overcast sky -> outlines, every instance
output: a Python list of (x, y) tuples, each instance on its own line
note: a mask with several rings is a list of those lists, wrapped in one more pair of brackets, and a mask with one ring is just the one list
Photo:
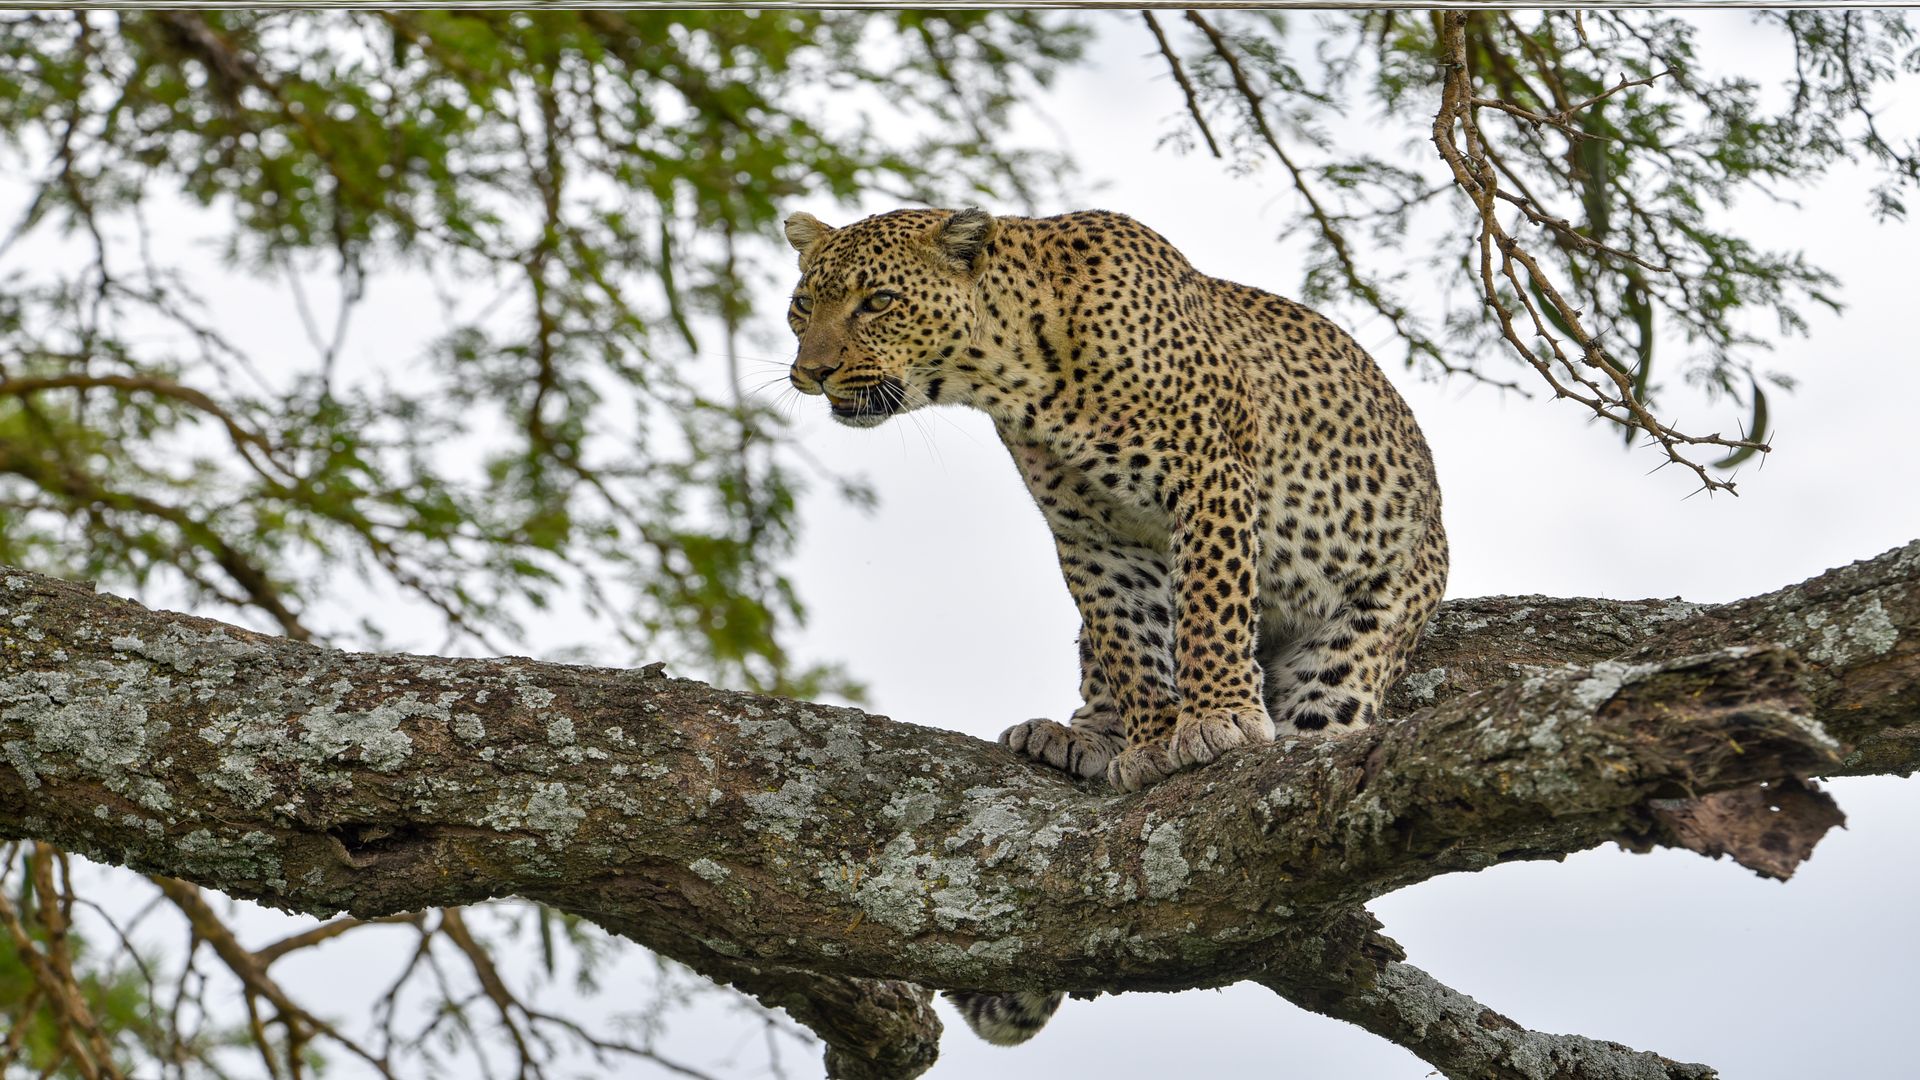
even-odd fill
[[(1914, 225), (1873, 225), (1865, 210), (1869, 174), (1846, 171), (1803, 193), (1804, 212), (1757, 206), (1741, 225), (1764, 242), (1798, 248), (1843, 277), (1846, 316), (1813, 315), (1812, 337), (1783, 341), (1770, 364), (1803, 379), (1802, 390), (1776, 398), (1775, 454), (1740, 477), (1741, 497), (1687, 498), (1694, 486), (1678, 469), (1645, 476), (1658, 459), (1583, 421), (1579, 408), (1390, 372), (1420, 419), (1439, 466), (1453, 551), (1451, 596), (1517, 593), (1728, 600), (1776, 588), (1920, 537), (1912, 422), (1920, 381), (1912, 330)], [(1831, 785), (1850, 820), (1786, 886), (1687, 854), (1592, 851), (1560, 863), (1517, 865), (1425, 883), (1373, 906), (1416, 965), (1530, 1027), (1587, 1034), (1718, 1066), (1728, 1078), (1912, 1076), (1912, 988), (1920, 941), (1909, 929), (1920, 889), (1920, 782), (1860, 779)], [(950, 408), (863, 432), (834, 426), (817, 398), (796, 410), (798, 437), (831, 468), (869, 477), (881, 496), (876, 513), (857, 513), (823, 490), (805, 501), (805, 540), (793, 573), (813, 615), (800, 647), (815, 658), (844, 660), (870, 687), (873, 712), (986, 737), (1031, 716), (1063, 717), (1077, 704), (1073, 614), (1045, 529), (983, 417)], [(1056, 127), (1031, 125), (1035, 140), (1061, 133), (1082, 170), (1078, 203), (1130, 213), (1166, 235), (1203, 271), (1287, 294), (1299, 285), (1298, 249), (1275, 242), (1293, 204), (1272, 171), (1235, 178), (1206, 156), (1178, 157), (1154, 145), (1179, 105), (1135, 16), (1114, 14), (1091, 62), (1065, 75), (1047, 100)], [(1429, 1067), (1360, 1029), (1304, 1013), (1262, 989), (1071, 1001), (1039, 1039), (1010, 1051), (975, 1042), (953, 1019), (934, 1078), (1166, 1077), (1423, 1078)], [(345, 1018), (365, 1008), (385, 939), (377, 931), (287, 962)], [(695, 1063), (733, 1055), (740, 1075), (755, 1075), (751, 1028), (713, 1007), (680, 1024), (666, 1045)], [(433, 304), (371, 303), (348, 339), (353, 350), (430, 335)], [(1740, 13), (1702, 15), (1712, 58), (1729, 68), (1782, 71)], [(851, 215), (824, 200), (795, 204), (839, 225)], [(1380, 139), (1373, 118), (1357, 115), (1341, 138)], [(1886, 119), (1891, 131), (1920, 127), (1912, 100)], [(756, 352), (784, 360), (792, 347), (777, 329)], [(639, 996), (612, 990), (592, 1011), (622, 1008)], [(1363, 345), (1384, 345), (1382, 326), (1353, 326)], [(645, 978), (645, 964), (630, 963), (608, 985)], [(1688, 413), (1682, 419), (1708, 429), (1732, 416)], [(273, 916), (250, 922), (264, 938)]]

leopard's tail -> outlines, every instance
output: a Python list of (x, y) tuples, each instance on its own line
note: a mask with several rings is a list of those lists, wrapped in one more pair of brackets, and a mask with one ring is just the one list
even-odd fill
[(991, 993), (987, 992), (949, 991), (943, 994), (956, 1008), (972, 1030), (985, 1041), (996, 1045), (1009, 1046), (1022, 1043), (1036, 1035), (1058, 1008), (1064, 997), (1063, 993), (1024, 991)]

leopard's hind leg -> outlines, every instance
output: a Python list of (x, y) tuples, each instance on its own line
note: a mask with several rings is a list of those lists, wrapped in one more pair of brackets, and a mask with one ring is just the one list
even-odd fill
[(1446, 541), (1440, 525), (1435, 521), (1400, 574), (1384, 572), (1350, 592), (1346, 600), (1322, 622), (1280, 648), (1267, 666), (1273, 686), (1268, 705), (1281, 730), (1312, 735), (1379, 722), (1385, 694), (1404, 672), (1406, 662), (1445, 591)]

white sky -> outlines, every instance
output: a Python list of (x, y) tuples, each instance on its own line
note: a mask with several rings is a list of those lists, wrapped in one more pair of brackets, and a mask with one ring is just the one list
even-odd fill
[[(1920, 377), (1910, 328), (1916, 226), (1874, 226), (1865, 210), (1868, 173), (1844, 172), (1804, 194), (1805, 212), (1759, 207), (1740, 225), (1765, 243), (1798, 248), (1843, 277), (1846, 316), (1814, 314), (1811, 338), (1784, 340), (1770, 363), (1803, 379), (1799, 392), (1775, 395), (1776, 453), (1740, 478), (1742, 497), (1687, 498), (1693, 485), (1647, 452), (1623, 453), (1616, 434), (1584, 423), (1579, 408), (1391, 373), (1419, 416), (1439, 465), (1453, 550), (1452, 596), (1524, 593), (1728, 600), (1769, 590), (1920, 537), (1912, 422)], [(1831, 785), (1851, 824), (1827, 840), (1791, 884), (1764, 883), (1735, 866), (1669, 852), (1636, 857), (1611, 850), (1437, 880), (1382, 899), (1374, 908), (1417, 965), (1531, 1028), (1578, 1032), (1717, 1066), (1731, 1079), (1839, 1075), (1871, 1080), (1913, 1075), (1909, 1031), (1920, 939), (1905, 931), (1920, 893), (1920, 783), (1857, 779)], [(798, 408), (798, 437), (831, 468), (870, 477), (881, 496), (878, 512), (862, 515), (820, 489), (805, 500), (805, 542), (792, 570), (813, 617), (799, 645), (812, 656), (845, 660), (870, 686), (873, 712), (990, 737), (1011, 722), (1074, 708), (1076, 622), (1044, 528), (983, 417), (951, 408), (865, 432), (834, 426), (816, 399)], [(1203, 271), (1286, 293), (1298, 287), (1298, 248), (1274, 242), (1293, 204), (1275, 173), (1233, 178), (1206, 156), (1177, 157), (1154, 146), (1180, 104), (1135, 15), (1100, 17), (1115, 31), (1046, 98), (1057, 127), (1032, 126), (1036, 139), (1064, 130), (1090, 204), (1133, 214), (1167, 236)], [(1035, 1042), (1010, 1051), (975, 1042), (953, 1019), (934, 1078), (1153, 1077), (1423, 1078), (1430, 1068), (1372, 1035), (1298, 1010), (1259, 988), (1071, 1002)], [(374, 932), (287, 962), (339, 1017), (353, 1017), (381, 984), (365, 978), (392, 954), (390, 932)], [(376, 359), (383, 342), (421, 340), (439, 309), (404, 291), (374, 299), (356, 321), (349, 349)], [(742, 1050), (752, 1031), (712, 1006), (678, 1024), (665, 1048), (703, 1065)], [(1709, 14), (1705, 41), (1723, 66), (1774, 71), (1742, 14)], [(618, 1011), (636, 996), (617, 989), (647, 968), (632, 961), (590, 1012)], [(792, 348), (781, 330), (752, 351), (784, 360)], [(852, 216), (826, 203), (798, 203), (836, 225)], [(1356, 117), (1346, 138), (1380, 138), (1372, 118)], [(1384, 343), (1382, 327), (1354, 326), (1363, 344)], [(265, 938), (278, 918), (263, 912), (248, 922)], [(1690, 412), (1701, 427), (1736, 418)], [(1892, 130), (1914, 130), (1911, 107)]]

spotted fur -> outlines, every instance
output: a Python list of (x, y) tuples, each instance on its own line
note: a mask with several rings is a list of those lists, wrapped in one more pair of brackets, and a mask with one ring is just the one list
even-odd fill
[(972, 1030), (984, 1040), (995, 1045), (1010, 1046), (1025, 1042), (1038, 1033), (1062, 1003), (1064, 995), (1056, 992), (1022, 992), (991, 993), (952, 991), (943, 995), (953, 1004)]
[(875, 426), (894, 414), (941, 403), (985, 410), (1051, 528), (1065, 580), (1079, 610), (1082, 705), (1066, 723), (1032, 719), (1000, 736), (1012, 750), (1084, 777), (1101, 776), (1130, 791), (1281, 732), (1311, 736), (1371, 723), (1444, 591), (1448, 553), (1431, 455), (1409, 409), (1374, 362), (1344, 331), (1299, 303), (1197, 272), (1166, 239), (1124, 215), (1092, 210), (1036, 220), (966, 210), (898, 210), (835, 229), (797, 213), (785, 225), (802, 271), (789, 316), (800, 345), (790, 378), (800, 392), (826, 395), (833, 417), (849, 426)]

